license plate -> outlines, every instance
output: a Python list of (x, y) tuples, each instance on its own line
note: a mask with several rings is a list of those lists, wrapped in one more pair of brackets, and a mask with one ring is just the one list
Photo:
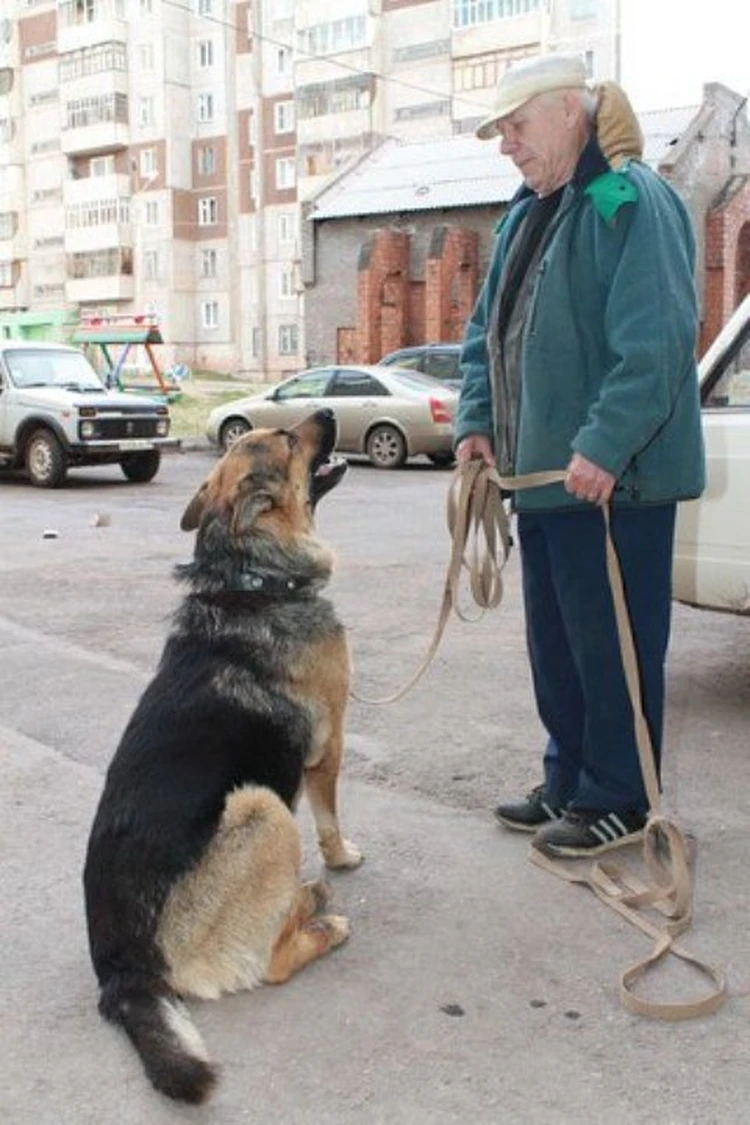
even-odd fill
[(154, 447), (152, 442), (144, 439), (126, 439), (118, 442), (119, 449), (123, 451), (148, 450), (152, 449)]

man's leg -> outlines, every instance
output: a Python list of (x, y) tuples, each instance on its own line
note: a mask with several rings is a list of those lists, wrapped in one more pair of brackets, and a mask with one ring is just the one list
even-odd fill
[[(545, 528), (550, 567), (558, 603), (583, 695), (585, 714), (581, 752), (581, 770), (572, 800), (572, 807), (613, 811), (631, 810), (646, 811), (647, 805), (635, 738), (632, 707), (625, 680), (606, 565), (604, 521), (601, 512), (589, 509), (579, 511), (547, 513), (538, 518)], [(622, 573), (639, 666), (644, 710), (658, 766), (661, 747), (664, 698), (664, 667), (671, 617), (671, 575), (675, 504), (635, 509), (616, 509), (612, 516), (612, 530)]]
[(576, 794), (581, 769), (585, 714), (581, 685), (558, 602), (547, 539), (545, 518), (529, 513), (519, 513), (518, 530), (522, 562), (522, 572), (527, 642), (538, 713), (549, 737), (544, 756), (545, 795), (551, 805), (562, 807)]

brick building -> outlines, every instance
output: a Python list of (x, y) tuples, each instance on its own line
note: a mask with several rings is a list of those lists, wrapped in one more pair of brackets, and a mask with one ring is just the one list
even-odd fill
[[(318, 195), (309, 206), (303, 243), (302, 278), (305, 288), (307, 362), (376, 362), (385, 352), (410, 344), (460, 339), (488, 263), (496, 225), (521, 181), (511, 162), (498, 154), (497, 146), (469, 136), (407, 145), (390, 140)], [(701, 305), (701, 351), (750, 289), (750, 131), (743, 97), (715, 82), (706, 86), (701, 106), (646, 113), (640, 117), (646, 141), (644, 159), (670, 180), (688, 205), (696, 230), (698, 247), (696, 279)]]

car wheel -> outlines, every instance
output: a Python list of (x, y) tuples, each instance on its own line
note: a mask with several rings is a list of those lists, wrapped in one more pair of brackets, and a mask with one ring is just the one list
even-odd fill
[(61, 444), (52, 432), (46, 429), (39, 429), (32, 434), (26, 446), (25, 455), (26, 470), (30, 481), (35, 487), (56, 488), (63, 484), (67, 471), (67, 460)]
[(366, 452), (372, 463), (378, 468), (391, 469), (399, 467), (405, 462), (407, 454), (406, 444), (402, 434), (394, 426), (383, 424), (374, 427), (368, 436), (366, 444)]
[(225, 452), (233, 443), (243, 436), (251, 431), (252, 427), (246, 419), (235, 416), (226, 420), (221, 427), (219, 435), (219, 441), (221, 449)]
[(137, 483), (147, 483), (155, 477), (160, 467), (161, 455), (159, 450), (151, 450), (143, 452), (128, 454), (121, 460), (120, 465), (123, 473), (129, 481)]
[(448, 452), (446, 453), (433, 453), (427, 455), (432, 464), (438, 467), (449, 467), (454, 464), (455, 458), (453, 452)]

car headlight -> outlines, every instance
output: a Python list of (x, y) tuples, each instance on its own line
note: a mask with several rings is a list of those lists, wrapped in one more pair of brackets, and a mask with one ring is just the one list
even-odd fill
[(167, 436), (169, 429), (169, 419), (159, 419), (157, 422), (156, 431), (157, 435), (161, 437)]
[(81, 438), (90, 439), (95, 436), (95, 424), (93, 420), (82, 420), (79, 429)]

